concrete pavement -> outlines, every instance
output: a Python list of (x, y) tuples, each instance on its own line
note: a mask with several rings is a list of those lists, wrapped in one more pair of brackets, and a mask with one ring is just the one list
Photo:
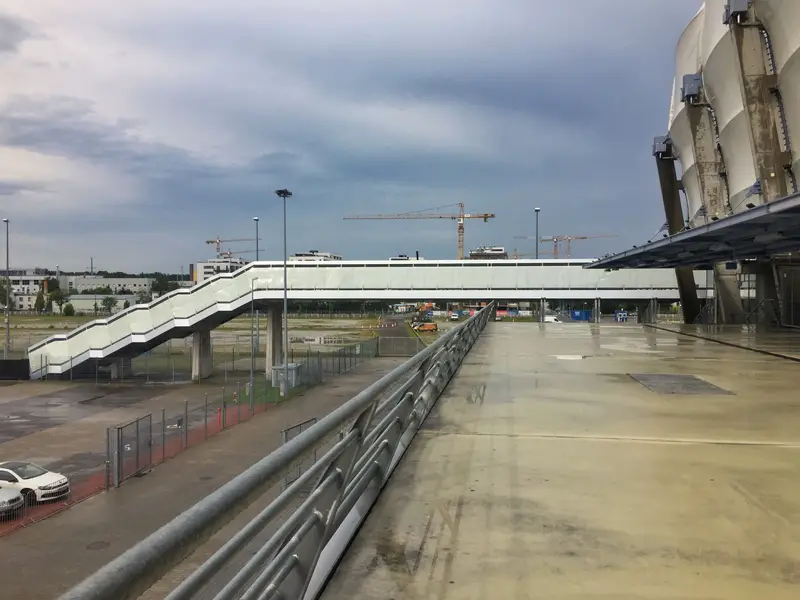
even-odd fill
[[(800, 371), (796, 363), (665, 331), (631, 325), (554, 325), (490, 323), (430, 416), (327, 587), (322, 598), (475, 600), (498, 599), (644, 599), (795, 600), (800, 579)], [(649, 388), (630, 376), (648, 375)]]
[(0, 578), (3, 582), (1, 597), (17, 600), (48, 600), (57, 596), (194, 504), (276, 448), (281, 443), (280, 430), (312, 417), (322, 417), (399, 364), (403, 359), (376, 358), (301, 395), (269, 409), (246, 422), (219, 434), (158, 466), (145, 476), (129, 480), (118, 489), (95, 496), (55, 516), (0, 539)]
[(777, 329), (773, 327), (760, 325), (692, 325), (678, 324), (664, 325), (660, 324), (652, 326), (668, 330), (679, 332), (689, 336), (707, 339), (723, 344), (752, 350), (762, 353), (790, 359), (800, 361), (800, 329), (787, 328)]

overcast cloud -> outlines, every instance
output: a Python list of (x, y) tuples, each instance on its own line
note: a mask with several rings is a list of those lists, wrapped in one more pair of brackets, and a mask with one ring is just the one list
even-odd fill
[[(413, 211), (464, 202), (468, 212), (496, 212), (495, 221), (466, 223), (466, 245), (498, 244), (532, 253), (533, 243), (512, 239), (516, 235), (533, 235), (533, 207), (542, 207), (540, 234), (620, 234), (617, 238), (575, 242), (574, 255), (597, 255), (644, 242), (663, 222), (650, 144), (666, 124), (673, 73), (673, 49), (683, 28), (697, 11), (699, 0), (565, 0), (557, 3), (541, 0), (259, 0), (138, 0), (129, 4), (102, 0), (0, 0), (0, 212), (11, 219), (12, 265), (84, 270), (93, 256), (97, 268), (176, 271), (210, 255), (206, 239), (252, 237), (254, 215), (261, 217), (262, 258), (281, 258), (281, 207), (271, 191), (287, 186), (295, 193), (289, 208), (289, 250), (327, 249), (353, 259), (382, 258), (418, 250), (428, 258), (455, 258), (456, 224), (448, 221), (342, 221), (349, 214)], [(230, 244), (234, 250), (255, 246)]]

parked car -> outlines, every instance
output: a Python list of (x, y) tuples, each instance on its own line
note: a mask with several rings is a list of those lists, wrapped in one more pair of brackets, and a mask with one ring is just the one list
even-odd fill
[(24, 504), (24, 500), (22, 496), (18, 491), (1, 486), (0, 487), (0, 519), (15, 516), (20, 512)]
[(459, 314), (455, 312), (453, 312), (452, 314), (451, 312), (450, 319), (452, 321), (458, 321), (460, 318)]
[(562, 321), (556, 316), (551, 316), (547, 315), (546, 314), (544, 323), (562, 323)]
[(58, 499), (68, 495), (70, 491), (69, 481), (67, 477), (59, 473), (52, 472), (40, 466), (30, 462), (16, 461), (0, 462), (0, 487), (20, 493), (27, 504)]

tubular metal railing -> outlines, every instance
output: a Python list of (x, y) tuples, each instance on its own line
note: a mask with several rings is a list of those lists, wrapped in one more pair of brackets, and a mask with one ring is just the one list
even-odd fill
[[(164, 596), (169, 600), (212, 598), (216, 600), (316, 599), (421, 425), (494, 312), (494, 302), (485, 308), (447, 333), (412, 358), (133, 547), (62, 596), (59, 600), (130, 600), (137, 598), (205, 543), (226, 524), (280, 482), (299, 462), (309, 460), (323, 443), (329, 449), (198, 568)], [(255, 552), (250, 545), (255, 539), (259, 542)], [(262, 543), (261, 538), (274, 529)]]

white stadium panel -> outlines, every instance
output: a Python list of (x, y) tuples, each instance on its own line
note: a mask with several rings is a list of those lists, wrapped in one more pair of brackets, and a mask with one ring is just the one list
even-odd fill
[(681, 177), (688, 201), (689, 215), (690, 220), (702, 206), (702, 201), (692, 145), (691, 133), (685, 106), (680, 99), (682, 81), (684, 75), (700, 72), (700, 44), (704, 11), (701, 9), (683, 32), (676, 50), (676, 59), (675, 82), (671, 104), (672, 121), (670, 125), (669, 133), (672, 140), (675, 153), (680, 163), (682, 172)]
[(757, 0), (756, 5), (757, 13), (768, 32), (771, 39), (779, 85), (785, 106), (788, 128), (793, 147), (793, 165), (796, 176), (800, 171), (800, 0)]
[(728, 0), (707, 0), (704, 18), (704, 26), (701, 45), (701, 60), (703, 64), (703, 77), (704, 89), (717, 117), (721, 145), (726, 164), (731, 205), (736, 213), (746, 210), (745, 195), (757, 179), (751, 148), (749, 126), (742, 99), (736, 51), (729, 26), (723, 23), (723, 12)]

